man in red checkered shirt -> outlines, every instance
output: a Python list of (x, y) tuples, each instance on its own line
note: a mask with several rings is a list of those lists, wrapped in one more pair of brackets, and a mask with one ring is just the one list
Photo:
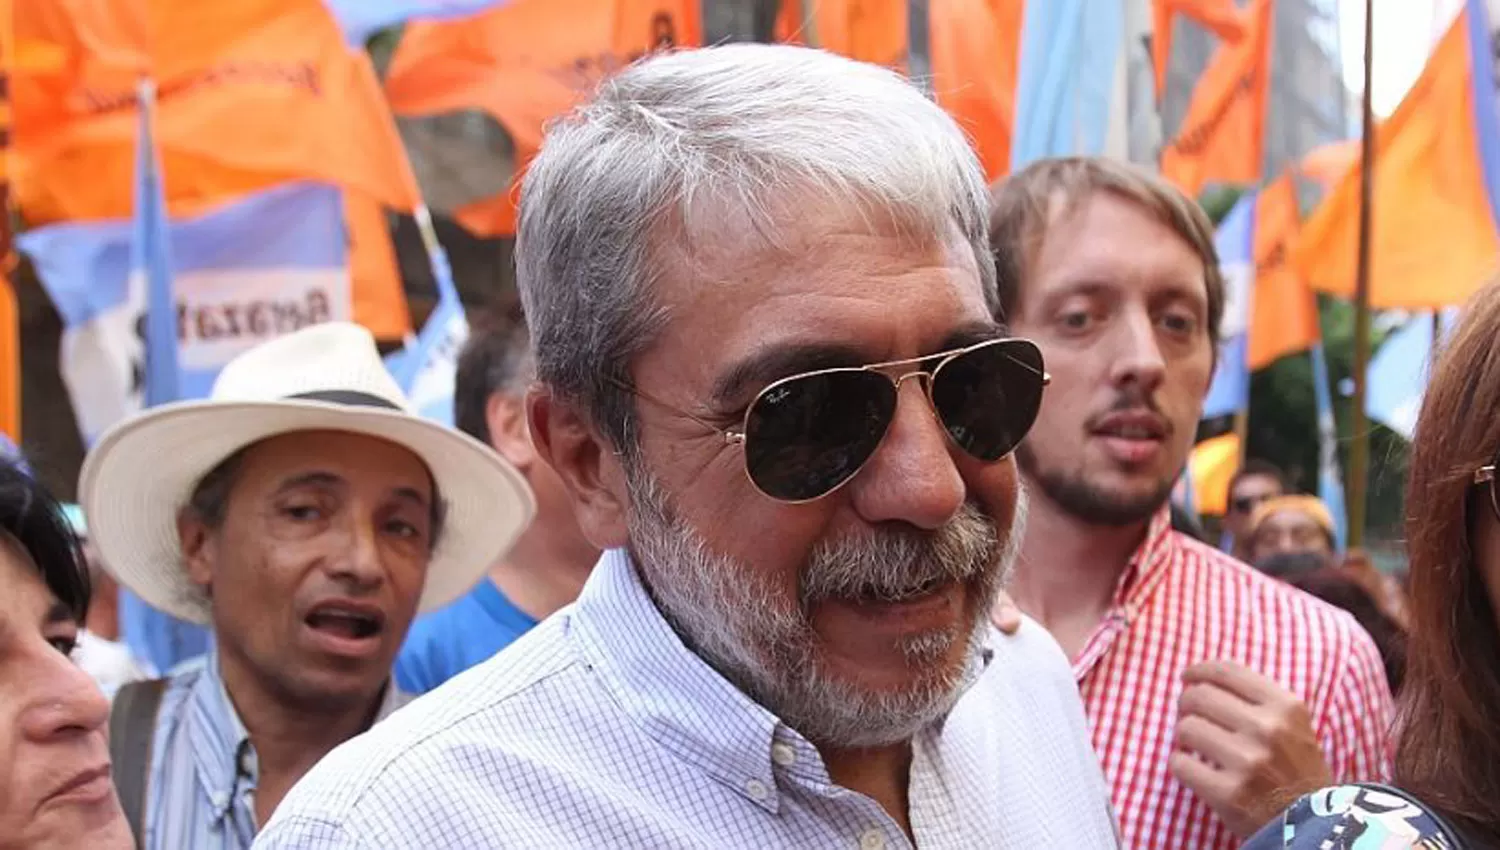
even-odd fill
[(1167, 500), (1191, 447), (1214, 368), (1226, 287), (1213, 245), (1212, 225), (1196, 204), (1154, 176), (1125, 164), (1095, 159), (1066, 159), (1037, 162), (995, 188), (991, 224), (1004, 317), (1015, 333), (1039, 343), (1052, 379), (1038, 421), (1017, 456), (1031, 498), (1028, 524), (1011, 591), (1022, 610), (1046, 624), (1071, 658), (1127, 848), (1234, 848), (1302, 792), (1333, 781), (1379, 779), (1386, 773), (1392, 705), (1378, 650), (1351, 617), (1170, 528)]

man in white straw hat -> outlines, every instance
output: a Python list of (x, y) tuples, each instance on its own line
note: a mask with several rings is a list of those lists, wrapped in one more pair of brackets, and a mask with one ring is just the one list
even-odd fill
[(604, 552), (576, 600), (502, 650), (327, 757), (294, 788), (256, 843), (265, 848), (948, 848), (1115, 848), (1108, 796), (1070, 669), (1058, 645), (1033, 621), (1006, 638), (990, 627), (987, 614), (1009, 566), (1022, 503), (1011, 453), (1035, 417), (1047, 378), (1035, 345), (1008, 336), (991, 311), (997, 296), (983, 172), (958, 125), (893, 71), (811, 49), (748, 43), (652, 56), (607, 79), (592, 102), (552, 128), (522, 185), (516, 271), (536, 356), (537, 382), (528, 395), (529, 428), (539, 452), (561, 477), (584, 535)]
[(128, 685), (117, 696), (111, 721), (114, 770), (124, 806), (143, 848), (247, 848), (289, 788), (328, 751), (383, 718), (405, 701), (390, 679), (393, 659), (415, 614), (441, 606), (467, 592), (526, 526), (535, 508), (527, 485), (511, 466), (474, 439), (417, 417), (386, 370), (370, 334), (357, 325), (327, 322), (265, 343), (226, 365), (208, 400), (164, 405), (136, 416), (108, 431), (88, 453), (79, 490), (101, 558), (122, 584), (165, 612), (213, 627), (216, 649), (200, 663), (183, 665), (164, 680)]

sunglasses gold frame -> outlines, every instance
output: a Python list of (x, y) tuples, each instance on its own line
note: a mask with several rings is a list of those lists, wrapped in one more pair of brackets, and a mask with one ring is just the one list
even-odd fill
[[(932, 382), (942, 369), (956, 358), (988, 347), (1007, 343), (1024, 342), (1036, 347), (1033, 341), (1019, 337), (1008, 337), (988, 340), (959, 348), (923, 356), (852, 367), (838, 367), (798, 373), (774, 381), (758, 392), (747, 407), (739, 429), (725, 429), (612, 376), (606, 376), (607, 381), (624, 391), (690, 419), (723, 436), (727, 445), (745, 445), (750, 415), (759, 401), (778, 387), (797, 380), (844, 372), (873, 372), (881, 374), (890, 380), (898, 393), (906, 379), (920, 376), (924, 397), (948, 440), (953, 441), (932, 397)], [(874, 454), (873, 450), (868, 457), (835, 486), (816, 496), (798, 500), (784, 499), (766, 492), (754, 479), (747, 464), (742, 464), (746, 477), (756, 489), (768, 498), (789, 505), (806, 504), (831, 495), (856, 477)], [(1039, 375), (1043, 389), (1051, 383), (1050, 373), (1010, 356), (1011, 361)], [(892, 377), (886, 370), (930, 362), (940, 360), (931, 370), (916, 369)], [(1011, 453), (1007, 452), (991, 462), (997, 462)]]

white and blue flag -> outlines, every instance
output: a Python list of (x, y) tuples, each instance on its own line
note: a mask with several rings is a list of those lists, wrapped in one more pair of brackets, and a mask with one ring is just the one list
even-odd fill
[(1246, 192), (1220, 223), (1215, 236), (1215, 244), (1225, 285), (1225, 305), (1220, 330), (1220, 348), (1217, 366), (1202, 412), (1202, 418), (1209, 419), (1247, 410), (1249, 398), (1248, 339), (1254, 282), (1256, 273), (1254, 259), (1255, 212), (1257, 192)]

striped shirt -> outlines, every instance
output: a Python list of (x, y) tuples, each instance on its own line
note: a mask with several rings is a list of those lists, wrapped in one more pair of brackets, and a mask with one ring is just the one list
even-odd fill
[[(680, 641), (644, 590), (627, 555), (616, 549), (604, 554), (579, 598), (501, 652), (419, 699), (395, 717), (332, 752), (291, 791), (256, 844), (257, 848), (678, 848), (911, 848), (907, 835), (873, 799), (834, 784), (814, 746), (724, 679)], [(1061, 648), (1033, 621), (1012, 638), (991, 634), (987, 666), (948, 716), (916, 737), (909, 777), (909, 814), (918, 847), (926, 848), (1097, 848), (1118, 846), (1104, 782), (1089, 742), (1081, 704)]]
[(1111, 608), (1072, 663), (1127, 847), (1176, 849), (1237, 848), (1241, 843), (1204, 802), (1175, 780), (1168, 770), (1185, 668), (1203, 660), (1234, 660), (1284, 686), (1303, 700), (1336, 780), (1379, 780), (1388, 774), (1393, 706), (1380, 655), (1370, 638), (1351, 616), (1172, 529), (1165, 508), (1150, 523), (1146, 539), (1118, 580)]
[[(248, 850), (255, 836), (254, 794), (258, 777), (258, 762), (248, 734), (232, 704), (220, 676), (217, 652), (178, 666), (170, 676), (157, 717), (147, 789), (145, 850)], [(376, 719), (384, 718), (411, 698), (389, 685)]]

